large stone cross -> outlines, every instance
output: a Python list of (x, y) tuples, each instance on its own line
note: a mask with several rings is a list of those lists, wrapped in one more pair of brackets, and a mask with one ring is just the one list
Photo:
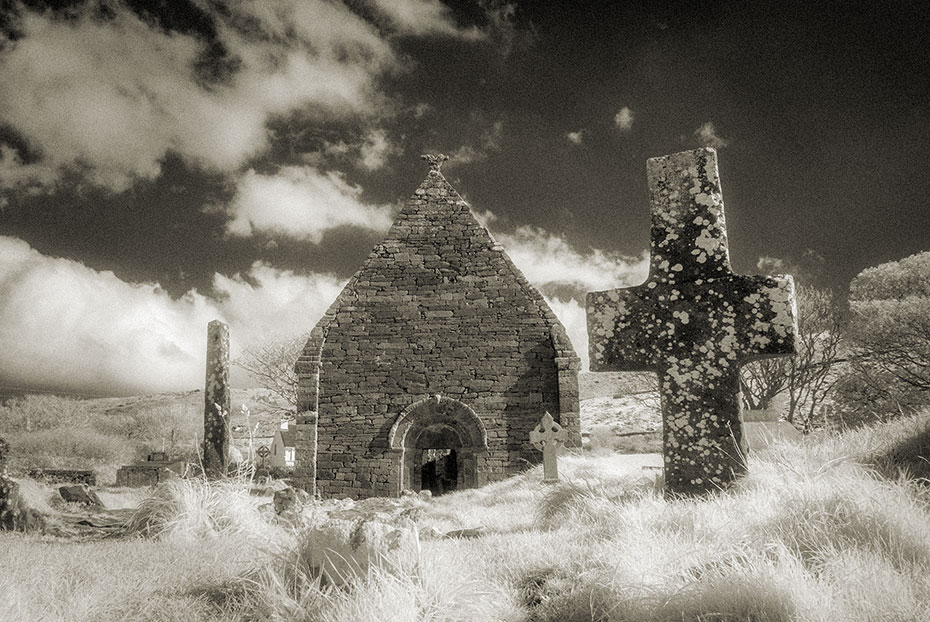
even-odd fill
[(794, 353), (797, 328), (793, 279), (789, 276), (742, 276), (730, 270), (723, 202), (714, 149), (700, 149), (647, 160), (647, 168), (652, 216), (649, 280), (636, 287), (588, 293), (586, 302), (591, 370), (596, 371), (657, 371), (663, 421), (664, 460), (666, 489), (673, 493), (697, 494), (722, 488), (746, 470), (745, 447), (742, 439), (739, 367), (750, 360)]
[(557, 458), (558, 446), (568, 441), (568, 433), (561, 425), (555, 422), (550, 413), (546, 412), (536, 427), (530, 433), (530, 442), (538, 449), (543, 452), (544, 472), (544, 482), (550, 483), (558, 481)]

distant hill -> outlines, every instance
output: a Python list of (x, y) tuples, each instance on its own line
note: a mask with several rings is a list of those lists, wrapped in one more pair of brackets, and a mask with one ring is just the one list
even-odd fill
[[(582, 429), (588, 429), (594, 425), (606, 425), (623, 427), (636, 426), (637, 430), (650, 427), (649, 422), (650, 418), (658, 420), (658, 412), (650, 414), (650, 403), (655, 400), (648, 374), (581, 372), (579, 376), (579, 387), (582, 412)], [(124, 415), (157, 407), (178, 406), (194, 412), (202, 411), (204, 398), (201, 390), (124, 397), (95, 398), (83, 400), (91, 412), (97, 415)], [(263, 389), (255, 388), (234, 389), (231, 396), (231, 424), (234, 428), (247, 425), (240, 406), (245, 405), (250, 411), (250, 428), (258, 427), (254, 434), (255, 438), (266, 438), (270, 440), (284, 415), (285, 403), (274, 402), (281, 411), (267, 404), (274, 399)]]
[[(196, 455), (197, 438), (202, 435), (203, 391), (194, 390), (147, 395), (75, 399), (71, 397), (46, 395), (13, 400), (22, 404), (5, 429), (5, 434), (20, 450), (15, 462), (24, 467), (71, 468), (101, 468), (107, 464), (112, 478), (118, 466), (144, 457), (148, 452), (166, 450), (174, 454)], [(655, 434), (662, 429), (656, 400), (647, 375), (582, 372), (579, 377), (581, 428), (586, 439), (597, 437), (596, 445), (618, 448), (612, 441), (613, 437), (648, 433)], [(259, 388), (232, 389), (231, 400), (231, 424), (234, 446), (245, 454), (250, 441), (256, 445), (269, 445), (282, 419), (291, 417), (284, 403), (274, 401), (267, 391)]]
[(641, 373), (593, 372), (580, 372), (579, 377), (581, 424), (583, 434), (602, 429), (606, 429), (615, 434), (627, 434), (645, 432), (657, 432), (661, 430), (661, 418), (658, 408), (658, 396), (655, 390), (655, 380), (653, 375)]
[[(286, 404), (274, 399), (265, 389), (255, 388), (232, 389), (230, 403), (231, 416), (230, 423), (233, 433), (234, 439), (241, 439), (248, 436), (246, 425), (256, 439), (265, 439), (269, 444), (285, 415)], [(180, 407), (195, 413), (202, 413), (204, 406), (204, 397), (202, 389), (184, 392), (177, 392), (125, 397), (99, 398), (85, 401), (91, 412), (99, 416), (120, 415), (127, 415), (137, 411), (169, 406)], [(243, 404), (248, 410), (248, 421), (242, 409)]]

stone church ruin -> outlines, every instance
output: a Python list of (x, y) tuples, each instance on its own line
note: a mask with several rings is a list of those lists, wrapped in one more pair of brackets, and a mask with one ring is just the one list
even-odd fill
[(377, 245), (312, 331), (295, 368), (299, 377), (295, 477), (301, 487), (324, 497), (398, 496), (403, 490), (430, 490), (435, 494), (501, 480), (541, 461), (541, 455), (530, 443), (530, 433), (547, 410), (567, 432), (567, 446), (581, 447), (577, 381), (579, 361), (563, 328), (539, 292), (531, 286), (439, 170), (445, 156), (426, 156), (431, 170), (394, 221), (383, 242)]

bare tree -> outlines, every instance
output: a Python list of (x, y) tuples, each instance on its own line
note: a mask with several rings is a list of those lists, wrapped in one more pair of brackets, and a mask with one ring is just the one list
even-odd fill
[(810, 286), (800, 286), (797, 291), (798, 305), (798, 352), (795, 356), (757, 361), (743, 366), (741, 381), (744, 397), (749, 408), (762, 409), (769, 407), (773, 399), (779, 394), (786, 393), (788, 401), (787, 421), (808, 432), (814, 424), (818, 410), (836, 383), (835, 365), (840, 361), (839, 348), (844, 336), (845, 328), (844, 316), (831, 290)]
[(235, 364), (250, 373), (269, 394), (269, 399), (260, 400), (265, 404), (281, 414), (295, 412), (297, 403), (297, 376), (294, 370), (294, 364), (307, 340), (307, 335), (296, 337), (279, 339), (246, 349), (241, 357), (236, 360)]
[(787, 420), (808, 432), (814, 424), (818, 409), (836, 384), (837, 376), (833, 367), (840, 361), (839, 350), (845, 334), (845, 318), (832, 291), (810, 287), (800, 287), (799, 292), (799, 316), (798, 355), (787, 359), (788, 369), (787, 392), (789, 397)]
[(744, 406), (751, 410), (763, 410), (769, 408), (773, 399), (783, 392), (787, 385), (788, 375), (788, 362), (786, 358), (773, 358), (760, 360), (743, 366), (741, 370), (741, 377), (740, 381)]

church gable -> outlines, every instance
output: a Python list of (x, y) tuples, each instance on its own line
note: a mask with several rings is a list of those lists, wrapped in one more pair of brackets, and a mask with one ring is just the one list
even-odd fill
[[(400, 481), (394, 453), (406, 449), (389, 446), (388, 434), (406, 408), (431, 396), (445, 397), (474, 412), (488, 433), (488, 448), (480, 451), (464, 443), (458, 451), (486, 453), (457, 458), (460, 470), (467, 460), (472, 472), (462, 479), (468, 486), (499, 478), (538, 457), (528, 444), (529, 432), (546, 409), (566, 426), (578, 445), (577, 358), (562, 327), (541, 296), (526, 280), (435, 166), (398, 216), (382, 243), (378, 244), (313, 331), (298, 365), (300, 421), (304, 421), (304, 452), (298, 447), (298, 462), (306, 478), (314, 477), (322, 494), (397, 494), (401, 488), (418, 488), (420, 482)], [(450, 423), (449, 432), (405, 441), (427, 443), (423, 438), (445, 438), (448, 445), (461, 435)], [(453, 448), (411, 447), (412, 452)], [(403, 472), (416, 474), (417, 464)]]

